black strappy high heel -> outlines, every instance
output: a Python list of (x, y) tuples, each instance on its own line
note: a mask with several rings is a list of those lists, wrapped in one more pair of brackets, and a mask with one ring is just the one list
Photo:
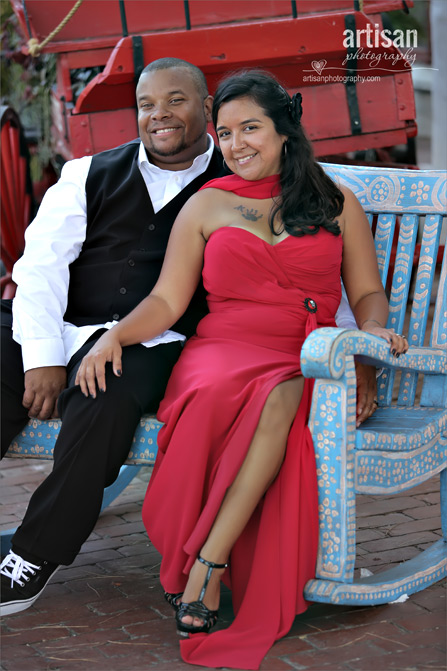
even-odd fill
[[(229, 564), (218, 564), (205, 560), (199, 555), (197, 560), (209, 567), (198, 599), (199, 600), (189, 603), (180, 602), (175, 616), (177, 624), (177, 630), (180, 635), (185, 636), (191, 633), (207, 632), (216, 624), (218, 617), (218, 610), (211, 610), (206, 607), (203, 600), (213, 570), (227, 568)], [(181, 619), (186, 616), (189, 616), (203, 620), (203, 625), (195, 626), (192, 624), (186, 624)]]
[[(179, 593), (170, 593), (165, 591), (164, 593), (164, 597), (165, 599), (174, 609), (176, 611), (178, 610), (181, 598), (183, 596), (183, 592)], [(179, 600), (178, 602), (176, 601)]]

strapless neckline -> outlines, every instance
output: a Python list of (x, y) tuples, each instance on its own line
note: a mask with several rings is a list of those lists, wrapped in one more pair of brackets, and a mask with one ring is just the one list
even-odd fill
[(236, 231), (242, 231), (252, 237), (260, 241), (269, 247), (273, 248), (279, 246), (287, 241), (291, 238), (296, 237), (296, 236), (289, 235), (278, 242), (274, 244), (271, 244), (261, 237), (252, 232), (247, 229), (241, 227), (235, 226), (222, 226), (211, 233), (208, 239), (208, 242), (211, 238), (211, 237), (220, 231), (225, 230)]

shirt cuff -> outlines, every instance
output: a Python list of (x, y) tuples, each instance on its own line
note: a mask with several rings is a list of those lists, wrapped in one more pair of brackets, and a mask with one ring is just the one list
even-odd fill
[(31, 369), (52, 366), (66, 366), (64, 345), (62, 340), (57, 338), (41, 339), (26, 340), (21, 343), (24, 372)]
[(342, 310), (337, 311), (335, 318), (336, 325), (338, 328), (358, 330), (358, 327), (356, 321), (351, 311), (349, 314), (346, 308), (344, 313)]

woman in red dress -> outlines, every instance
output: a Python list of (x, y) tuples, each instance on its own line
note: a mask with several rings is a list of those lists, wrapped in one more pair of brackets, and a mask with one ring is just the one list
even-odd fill
[[(386, 339), (396, 355), (407, 350), (406, 340), (384, 327), (389, 310), (378, 272), (372, 236), (364, 212), (351, 190), (337, 187), (314, 160), (301, 126), (301, 96), (290, 96), (270, 74), (249, 70), (224, 80), (217, 89), (212, 115), (224, 159), (234, 175), (210, 182), (183, 207), (174, 225), (159, 281), (149, 296), (131, 313), (100, 339), (79, 368), (78, 380), (85, 393), (96, 394), (96, 381), (102, 388), (105, 361), (110, 361), (119, 375), (122, 347), (147, 340), (169, 328), (186, 308), (202, 274), (210, 312), (200, 322), (195, 336), (188, 341), (172, 374), (157, 417), (165, 424), (160, 432), (158, 455), (143, 507), (143, 518), (151, 541), (162, 555), (161, 578), (167, 600), (175, 607), (178, 632), (188, 637), (180, 643), (183, 660), (204, 666), (257, 669), (270, 646), (290, 629), (295, 615), (307, 609), (302, 588), (314, 576), (318, 534), (316, 470), (312, 442), (307, 422), (313, 384), (300, 375), (300, 349), (308, 333), (318, 326), (332, 326), (340, 300), (340, 272), (359, 328)], [(236, 618), (228, 629), (208, 633), (217, 620), (221, 579), (231, 588)]]

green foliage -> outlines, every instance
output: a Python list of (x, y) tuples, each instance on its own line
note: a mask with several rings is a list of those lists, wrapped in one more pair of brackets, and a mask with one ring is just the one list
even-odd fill
[(43, 168), (48, 165), (51, 157), (50, 139), (51, 121), (51, 89), (56, 81), (56, 62), (54, 54), (41, 54), (37, 59), (22, 53), (22, 47), (26, 45), (26, 39), (21, 32), (17, 19), (8, 0), (0, 0), (0, 22), (2, 48), (1, 71), (1, 81), (0, 104), (12, 107), (18, 114), (28, 139), (36, 143), (37, 148), (32, 157), (31, 168), (33, 181), (40, 179)]

